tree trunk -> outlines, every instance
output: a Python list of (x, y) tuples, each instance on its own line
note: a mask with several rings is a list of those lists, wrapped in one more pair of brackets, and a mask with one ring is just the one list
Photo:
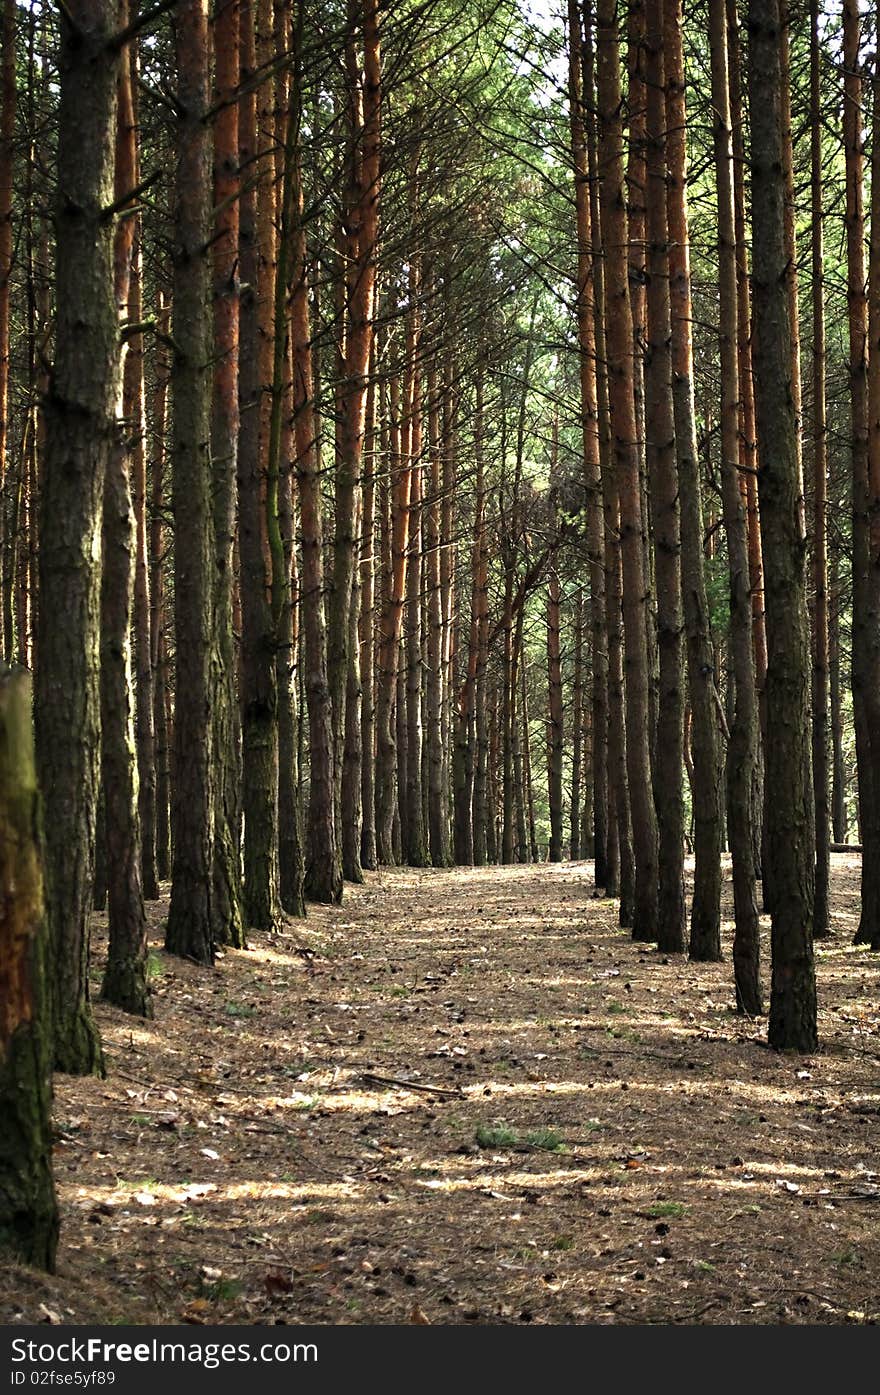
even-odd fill
[(324, 605), (323, 524), (308, 297), (309, 292), (303, 222), (303, 190), (299, 159), (292, 168), (296, 186), (293, 198), (293, 271), (290, 310), (290, 330), (294, 355), (294, 411), (302, 549), (301, 595), (305, 690), (308, 713), (310, 777), (305, 839), (305, 899), (338, 905), (343, 893), (341, 854), (336, 817), (332, 709), (327, 672), (327, 638)]
[[(368, 376), (373, 330), (380, 185), (380, 49), (377, 0), (349, 0), (349, 39), (346, 49), (347, 94), (349, 129), (347, 208), (345, 216), (345, 298), (343, 374), (339, 389), (340, 414), (335, 487), (335, 523), (332, 584), (329, 599), (328, 634), (328, 675), (333, 713), (334, 767), (338, 787), (342, 781), (348, 685), (352, 676), (349, 661), (350, 608), (358, 542), (354, 525), (359, 506)], [(354, 33), (359, 18), (363, 28), (363, 79), (358, 70)]]
[[(866, 496), (867, 536), (866, 576), (864, 584), (864, 632), (860, 671), (865, 677), (863, 696), (866, 745), (870, 755), (872, 781), (869, 790), (869, 808), (862, 804), (862, 826), (863, 864), (880, 859), (880, 689), (880, 526), (880, 139), (873, 139), (871, 162), (871, 210), (868, 279), (869, 329), (868, 338), (868, 472)], [(869, 899), (863, 895), (860, 921), (856, 941), (880, 951), (880, 903), (872, 875)], [(872, 79), (873, 110), (880, 115), (880, 74), (875, 63)]]
[[(151, 1015), (147, 983), (147, 935), (142, 886), (131, 640), (135, 572), (136, 530), (131, 495), (129, 445), (138, 433), (136, 399), (140, 401), (139, 363), (132, 369), (130, 344), (126, 348), (122, 398), (119, 404), (121, 431), (109, 457), (103, 492), (100, 656), (101, 758), (104, 828), (107, 869), (109, 949), (101, 996), (139, 1017)], [(122, 202), (138, 182), (138, 166), (130, 59), (126, 52), (120, 67), (117, 98), (115, 198)], [(133, 266), (136, 254), (137, 218), (130, 214), (117, 224), (114, 245), (114, 278), (117, 309), (122, 322), (129, 315)], [(128, 4), (119, 7), (118, 20), (123, 27), (128, 21)], [(134, 434), (125, 439), (125, 427)]]
[(606, 581), (597, 367), (599, 330), (603, 347), (600, 363), (604, 364), (604, 320), (597, 326), (596, 309), (604, 303), (604, 274), (602, 258), (596, 255), (599, 239), (598, 160), (594, 112), (594, 49), (587, 6), (584, 12), (584, 33), (582, 37), (575, 3), (569, 6), (570, 61), (569, 86), (578, 242), (577, 281), (577, 311), (583, 453), (587, 496), (587, 544), (589, 561), (591, 646), (593, 663), (591, 724), (594, 733), (592, 790), (594, 862), (594, 885), (616, 895), (619, 878), (616, 852), (612, 866), (609, 862), (610, 827), (608, 781), (609, 738), (608, 653), (605, 586)]
[(149, 537), (150, 655), (151, 659), (153, 716), (156, 750), (156, 867), (159, 879), (167, 880), (170, 874), (171, 847), (170, 838), (170, 798), (169, 735), (167, 719), (167, 658), (165, 642), (165, 592), (163, 571), (165, 532), (163, 518), (167, 452), (168, 400), (167, 391), (171, 368), (167, 345), (169, 330), (169, 307), (160, 291), (156, 320), (159, 348), (156, 355), (154, 391), (152, 395), (152, 437), (155, 442), (151, 468), (151, 515)]
[(554, 558), (549, 569), (547, 597), (547, 664), (548, 698), (547, 749), (548, 798), (550, 821), (549, 861), (562, 862), (563, 820), (563, 725), (564, 719), (561, 662), (560, 627), (560, 604), (561, 590), (558, 571)]
[[(13, 265), (13, 187), (16, 108), (16, 28), (18, 9), (17, 0), (3, 0), (0, 63), (0, 96), (2, 103), (0, 114), (0, 501), (5, 499), (4, 489), (6, 481), (9, 417), (10, 320), (11, 280)], [(4, 606), (4, 613), (0, 618), (0, 651), (10, 660), (14, 650), (14, 635), (8, 608)]]
[(671, 324), (666, 186), (662, 0), (648, 0), (646, 18), (647, 57), (646, 66), (647, 116), (647, 354), (645, 364), (645, 442), (654, 521), (657, 637), (659, 656), (659, 696), (653, 781), (659, 836), (658, 949), (669, 954), (684, 952), (686, 912), (683, 857), (684, 836), (683, 759), (684, 681), (679, 498), (672, 391)]
[(805, 550), (796, 436), (797, 424), (792, 386), (792, 329), (789, 304), (784, 188), (778, 176), (783, 163), (779, 0), (749, 0), (749, 33), (752, 139), (754, 334), (756, 417), (763, 458), (759, 483), (768, 640), (766, 777), (774, 798), (768, 800), (768, 851), (772, 884), (772, 982), (769, 1040), (772, 1047), (810, 1052), (816, 1048), (816, 996), (812, 935), (815, 854), (809, 732), (809, 643), (804, 574)]
[(682, 558), (682, 589), (691, 716), (692, 786), (695, 868), (689, 950), (692, 959), (711, 961), (721, 959), (720, 918), (722, 823), (719, 793), (721, 770), (713, 655), (704, 572), (702, 504), (694, 406), (691, 281), (686, 186), (687, 176), (686, 121), (681, 0), (667, 0), (664, 11), (664, 55), (667, 101), (668, 215), (674, 417), (679, 480)]
[(637, 424), (634, 397), (632, 342), (633, 330), (627, 264), (628, 238), (618, 40), (615, 0), (599, 0), (597, 7), (597, 60), (600, 156), (603, 172), (601, 196), (603, 242), (606, 249), (605, 295), (609, 404), (619, 508), (623, 573), (623, 616), (625, 647), (626, 764), (631, 815), (635, 874), (632, 929), (634, 939), (649, 941), (657, 937), (658, 837), (651, 785), (649, 742), (649, 679), (646, 640), (646, 598)]
[(216, 782), (212, 916), (216, 943), (242, 948), (244, 944), (239, 833), (240, 773), (238, 759), (238, 723), (233, 632), (233, 552), (236, 521), (236, 483), (240, 424), (238, 394), (239, 342), (239, 107), (233, 96), (240, 80), (238, 0), (215, 0), (214, 29), (215, 55), (215, 101), (219, 107), (214, 124), (213, 196), (215, 208), (213, 255), (213, 382), (211, 428), (214, 552), (212, 684), (215, 698), (212, 740), (212, 757)]
[(841, 605), (838, 558), (836, 552), (832, 552), (830, 581), (829, 654), (832, 789), (831, 802), (832, 831), (834, 843), (845, 843), (848, 823), (846, 807), (846, 779), (843, 748), (843, 722), (840, 675), (840, 611)]
[(581, 807), (583, 721), (583, 593), (578, 590), (574, 616), (574, 657), (572, 691), (572, 735), (571, 740), (572, 760), (569, 854), (571, 861), (578, 861), (581, 856), (581, 828), (582, 824)]
[(864, 172), (859, 0), (843, 0), (843, 62), (844, 72), (843, 131), (846, 173), (847, 288), (851, 416), (852, 500), (852, 694), (858, 778), (858, 808), (861, 840), (871, 852), (861, 860), (861, 913), (855, 941), (870, 944), (880, 920), (880, 806), (877, 771), (871, 743), (869, 713), (871, 673), (870, 568), (868, 351), (869, 328), (864, 247)]
[(21, 670), (0, 676), (0, 1140), (0, 1250), (8, 1260), (54, 1271), (59, 1222), (52, 1171), (51, 1068), (52, 1054), (48, 959), (50, 950), (39, 848), (39, 813), (31, 721), (30, 678)]
[(829, 646), (828, 619), (827, 510), (827, 441), (824, 250), (822, 218), (822, 160), (820, 76), (819, 0), (810, 0), (811, 185), (812, 246), (813, 376), (812, 431), (813, 442), (813, 524), (812, 557), (813, 604), (812, 627), (812, 750), (816, 843), (816, 871), (813, 938), (824, 938), (830, 933), (829, 896), (831, 824), (829, 798)]
[[(252, 173), (240, 202), (240, 274), (244, 287), (240, 309), (241, 354), (239, 387), (241, 406), (237, 462), (240, 567), (239, 578), (242, 611), (241, 676), (243, 859), (243, 918), (246, 926), (268, 931), (277, 930), (281, 915), (278, 860), (278, 748), (276, 638), (270, 594), (272, 565), (268, 540), (267, 474), (269, 447), (267, 414), (271, 414), (275, 334), (276, 243), (274, 174), (268, 123), (271, 106), (271, 78), (266, 81), (259, 111), (257, 94), (246, 94), (240, 109), (240, 141), (243, 161)], [(255, 17), (253, 3), (241, 4), (242, 73), (249, 74), (272, 55), (271, 9), (266, 0), (259, 0)], [(254, 50), (255, 18), (258, 42)]]
[(181, 0), (174, 18), (178, 76), (178, 152), (174, 249), (172, 400), (172, 506), (174, 518), (176, 668), (172, 808), (173, 855), (171, 896), (165, 942), (166, 950), (205, 964), (214, 962), (212, 902), (214, 801), (212, 755), (213, 526), (211, 499), (210, 417), (211, 300), (208, 249), (211, 216), (210, 135), (206, 122), (210, 54), (206, 0)]
[(737, 350), (738, 308), (732, 142), (724, 0), (710, 0), (710, 33), (712, 101), (715, 116), (714, 145), (719, 231), (719, 345), (721, 372), (721, 485), (730, 579), (730, 662), (735, 693), (726, 764), (726, 793), (729, 842), (732, 856), (735, 924), (733, 954), (737, 1009), (754, 1017), (761, 1012), (759, 916), (756, 891), (755, 840), (752, 825), (752, 796), (758, 756), (758, 739), (746, 509), (739, 477), (739, 358)]
[(412, 472), (411, 487), (406, 592), (405, 651), (406, 677), (405, 700), (406, 722), (406, 773), (404, 835), (404, 858), (409, 865), (419, 867), (426, 865), (422, 787), (422, 726), (421, 715), (422, 659), (421, 638), (422, 486), (423, 468), (422, 459), (421, 369), (418, 359), (419, 332), (416, 327), (411, 368), (411, 385), (408, 429), (405, 433)]
[[(363, 868), (375, 871), (378, 861), (376, 835), (375, 796), (375, 729), (376, 707), (374, 649), (375, 563), (375, 525), (377, 474), (381, 473), (381, 462), (386, 455), (385, 444), (387, 425), (384, 420), (380, 424), (375, 406), (371, 401), (369, 415), (373, 425), (364, 452), (363, 507), (361, 534), (360, 571), (361, 600), (358, 624), (361, 697), (360, 719), (362, 750), (361, 775), (361, 802), (362, 818), (360, 860)], [(378, 387), (373, 376), (371, 390), (375, 397)]]
[(116, 412), (120, 383), (118, 325), (113, 276), (113, 226), (103, 213), (114, 200), (113, 174), (119, 53), (108, 43), (116, 28), (116, 0), (74, 0), (60, 18), (61, 32), (56, 268), (56, 362), (45, 406), (47, 437), (40, 512), (38, 659), (35, 707), (37, 764), (45, 811), (46, 902), (55, 985), (55, 1065), (74, 1075), (104, 1071), (101, 1047), (89, 1004), (89, 934), (100, 752), (99, 648), (101, 500), (110, 458), (119, 438)]

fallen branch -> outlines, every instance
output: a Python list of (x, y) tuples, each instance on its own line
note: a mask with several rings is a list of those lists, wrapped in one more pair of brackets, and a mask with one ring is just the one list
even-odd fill
[(364, 1072), (362, 1078), (367, 1081), (392, 1085), (405, 1089), (446, 1096), (459, 1096), (463, 1093), (460, 1087), (451, 1088), (416, 1082), (405, 1078), (393, 1077), (371, 1072)]

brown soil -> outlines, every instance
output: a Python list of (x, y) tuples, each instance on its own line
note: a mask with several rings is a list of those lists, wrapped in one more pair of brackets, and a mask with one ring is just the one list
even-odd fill
[[(108, 1080), (57, 1080), (57, 1171), (63, 1224), (57, 1277), (8, 1270), (0, 1288), (0, 1321), (268, 1323), (795, 1323), (875, 1321), (880, 1313), (880, 1177), (877, 1160), (880, 1125), (879, 960), (851, 944), (857, 900), (857, 861), (834, 857), (834, 939), (818, 949), (822, 1050), (809, 1058), (773, 1054), (764, 1047), (765, 1024), (733, 1014), (730, 963), (706, 966), (661, 958), (617, 929), (613, 903), (591, 899), (590, 865), (372, 874), (337, 910), (317, 909), (276, 937), (253, 936), (249, 952), (230, 952), (209, 972), (160, 952), (163, 906), (155, 907), (155, 1021), (144, 1024), (98, 1004), (110, 1069)], [(103, 925), (97, 917), (96, 984), (103, 956)]]

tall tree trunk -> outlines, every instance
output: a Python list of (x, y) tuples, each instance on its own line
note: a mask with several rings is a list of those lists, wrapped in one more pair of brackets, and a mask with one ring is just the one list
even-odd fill
[[(864, 628), (861, 672), (865, 678), (863, 696), (866, 743), (870, 757), (872, 776), (869, 808), (861, 802), (863, 863), (880, 858), (880, 685), (880, 137), (872, 141), (871, 170), (871, 209), (868, 279), (869, 330), (868, 339), (868, 445), (866, 578), (864, 584)], [(880, 951), (880, 903), (872, 876), (868, 901), (863, 895), (860, 921), (856, 941)], [(880, 74), (875, 63), (872, 79), (873, 110), (880, 118)]]
[(296, 185), (293, 195), (293, 266), (290, 325), (294, 356), (294, 411), (297, 457), (297, 476), (302, 544), (301, 601), (304, 648), (304, 680), (308, 716), (310, 779), (305, 838), (305, 895), (308, 900), (333, 904), (341, 902), (343, 887), (341, 856), (336, 815), (332, 710), (327, 672), (327, 637), (324, 605), (323, 524), (308, 297), (309, 289), (303, 214), (304, 203), (299, 152), (291, 170)]
[(422, 491), (423, 466), (422, 459), (421, 369), (418, 360), (418, 329), (414, 345), (409, 413), (408, 444), (412, 475), (410, 496), (409, 543), (407, 561), (405, 641), (406, 684), (405, 693), (406, 727), (406, 777), (404, 835), (404, 858), (409, 865), (420, 867), (426, 864), (422, 786), (422, 726), (421, 715), (422, 659), (421, 633)]
[[(432, 358), (427, 377), (430, 485), (425, 512), (425, 559), (427, 602), (426, 746), (427, 766), (427, 828), (431, 862), (434, 867), (446, 867), (450, 862), (447, 787), (444, 781), (443, 728), (442, 721), (444, 678), (442, 590), (441, 579), (441, 453), (439, 379), (436, 360)], [(469, 782), (468, 810), (472, 789), (473, 746), (471, 738), (471, 778)]]
[(51, 1162), (52, 1144), (51, 1095), (52, 1029), (48, 959), (50, 950), (38, 840), (39, 815), (32, 732), (30, 678), (22, 671), (0, 675), (0, 1005), (0, 1250), (7, 1260), (54, 1271), (59, 1222)]
[(758, 739), (746, 508), (739, 477), (739, 358), (737, 350), (738, 310), (732, 139), (724, 0), (710, 0), (710, 34), (712, 101), (715, 117), (714, 144), (719, 230), (719, 344), (721, 371), (721, 485), (730, 579), (730, 659), (735, 695), (727, 752), (726, 781), (728, 832), (732, 857), (735, 924), (733, 954), (737, 1009), (754, 1017), (761, 1012), (759, 916), (756, 891), (755, 840), (752, 824), (752, 796), (758, 756)]
[(692, 786), (695, 868), (689, 950), (692, 959), (709, 961), (721, 959), (720, 918), (722, 823), (719, 793), (721, 770), (713, 656), (704, 570), (702, 504), (694, 406), (691, 281), (686, 189), (687, 185), (686, 115), (681, 0), (667, 0), (664, 9), (664, 56), (667, 102), (668, 215), (674, 417), (679, 480), (682, 557), (682, 589), (691, 716)]
[[(241, 674), (243, 861), (243, 915), (246, 926), (269, 931), (278, 928), (281, 914), (278, 861), (278, 785), (276, 639), (270, 595), (272, 562), (268, 542), (267, 474), (275, 340), (276, 225), (270, 117), (272, 78), (267, 78), (259, 94), (246, 94), (240, 110), (240, 146), (252, 175), (240, 203), (240, 273), (244, 289), (240, 307), (241, 351), (239, 385), (241, 407), (237, 462), (240, 573), (239, 578), (242, 611)], [(268, 0), (259, 0), (258, 4), (244, 3), (240, 11), (243, 75), (270, 60), (272, 53), (272, 11)]]
[[(349, 613), (357, 550), (354, 524), (359, 505), (369, 365), (373, 331), (380, 182), (380, 48), (377, 0), (348, 0), (349, 39), (346, 51), (350, 148), (348, 154), (349, 177), (345, 223), (346, 294), (345, 337), (342, 380), (339, 391), (340, 418), (335, 488), (335, 527), (328, 623), (328, 674), (333, 712), (334, 764), (337, 786), (341, 787), (347, 703), (346, 693), (350, 675), (348, 636), (351, 628)], [(363, 30), (363, 78), (361, 83), (355, 48), (355, 28), (359, 21)]]
[(846, 842), (847, 826), (846, 799), (846, 782), (843, 747), (843, 722), (840, 671), (840, 614), (841, 604), (838, 560), (836, 551), (832, 551), (830, 576), (829, 653), (831, 749), (831, 773), (832, 779), (831, 804), (832, 833), (834, 842), (841, 843)]
[[(104, 817), (104, 835), (107, 864), (109, 949), (101, 996), (139, 1017), (151, 1015), (147, 984), (147, 933), (142, 886), (131, 635), (133, 615), (136, 533), (130, 482), (130, 432), (138, 433), (136, 399), (141, 402), (141, 387), (127, 345), (119, 410), (122, 429), (109, 457), (103, 492), (102, 537), (100, 684), (101, 726), (101, 768)], [(120, 66), (117, 99), (115, 198), (123, 206), (139, 179), (130, 54), (126, 53)], [(137, 218), (130, 213), (117, 224), (114, 245), (114, 279), (117, 310), (122, 323), (128, 317), (137, 237)], [(124, 28), (130, 15), (127, 2), (119, 5), (118, 22)]]
[(539, 851), (537, 839), (531, 746), (531, 736), (528, 697), (528, 673), (526, 652), (523, 648), (521, 660), (521, 680), (520, 685), (522, 732), (524, 798), (526, 807), (529, 857), (532, 862), (539, 861)]
[(624, 171), (618, 38), (615, 0), (597, 0), (597, 61), (600, 156), (603, 172), (601, 195), (603, 241), (606, 249), (605, 298), (610, 414), (619, 505), (623, 575), (623, 617), (625, 640), (626, 762), (631, 813), (635, 875), (632, 930), (634, 939), (649, 941), (656, 937), (658, 882), (658, 835), (651, 785), (649, 742), (649, 681), (646, 633), (644, 549), (632, 356), (632, 324), (627, 265), (628, 235)]
[(396, 374), (391, 380), (389, 393), (390, 435), (390, 550), (388, 575), (388, 596), (380, 617), (377, 663), (377, 735), (376, 814), (378, 854), (380, 863), (394, 862), (393, 835), (394, 816), (397, 803), (396, 766), (395, 702), (405, 593), (406, 563), (409, 533), (409, 504), (411, 477), (411, 461), (401, 452), (400, 390)]
[(168, 389), (171, 368), (168, 344), (170, 313), (165, 297), (160, 292), (157, 313), (157, 352), (154, 371), (155, 383), (152, 399), (152, 437), (155, 444), (151, 464), (151, 515), (149, 535), (150, 655), (151, 660), (153, 716), (156, 746), (156, 867), (159, 879), (168, 880), (171, 861), (169, 739), (167, 716), (167, 657), (165, 641), (165, 592), (163, 570), (165, 539), (163, 515), (167, 455)]
[(556, 863), (562, 861), (563, 821), (563, 724), (564, 720), (561, 664), (560, 621), (561, 587), (555, 557), (551, 562), (548, 578), (547, 601), (547, 670), (548, 692), (547, 755), (548, 797), (550, 820), (549, 860)]
[(756, 418), (763, 456), (759, 481), (768, 642), (766, 775), (773, 798), (768, 801), (768, 851), (772, 884), (772, 982), (769, 1040), (772, 1047), (810, 1052), (816, 1048), (816, 995), (812, 935), (815, 854), (809, 732), (809, 643), (804, 574), (805, 554), (792, 378), (793, 360), (785, 228), (785, 192), (778, 175), (783, 162), (783, 119), (781, 95), (779, 0), (749, 0), (750, 91), (752, 128), (753, 252)]
[(812, 423), (813, 467), (813, 529), (812, 552), (813, 609), (812, 660), (812, 751), (816, 842), (816, 870), (813, 939), (829, 935), (829, 893), (831, 825), (829, 795), (829, 661), (827, 527), (827, 440), (824, 245), (822, 218), (822, 162), (819, 15), (819, 0), (810, 1), (811, 199), (812, 236), (813, 386)]
[[(0, 184), (0, 501), (5, 499), (9, 425), (10, 315), (11, 279), (13, 264), (13, 196), (14, 146), (16, 114), (16, 27), (18, 8), (16, 0), (3, 0), (0, 63)], [(14, 652), (14, 636), (10, 614), (5, 613), (0, 619), (0, 650), (10, 661)]]
[(114, 200), (113, 174), (119, 53), (111, 45), (117, 14), (116, 0), (74, 0), (61, 16), (59, 137), (56, 239), (56, 298), (55, 365), (45, 406), (47, 439), (40, 505), (38, 660), (35, 705), (37, 765), (45, 812), (46, 901), (55, 985), (55, 1067), (76, 1075), (103, 1071), (102, 1051), (89, 1004), (89, 934), (100, 754), (99, 650), (101, 505), (103, 485), (118, 438), (116, 411), (120, 382), (118, 326), (113, 274), (113, 227), (105, 212)]
[(861, 30), (858, 0), (843, 0), (843, 131), (846, 177), (847, 302), (848, 306), (852, 483), (852, 695), (858, 778), (858, 806), (861, 842), (867, 846), (861, 861), (861, 911), (856, 942), (870, 942), (880, 921), (880, 790), (870, 735), (869, 723), (871, 644), (869, 569), (870, 555), (868, 499), (869, 481), (869, 412), (868, 397), (869, 327), (864, 246), (864, 172), (862, 99), (863, 93), (860, 59)]
[[(751, 350), (751, 300), (748, 264), (748, 234), (745, 189), (745, 138), (739, 55), (741, 30), (736, 0), (726, 0), (728, 67), (733, 143), (734, 190), (738, 301), (737, 326), (738, 367), (740, 390), (740, 463), (747, 504), (748, 539), (753, 632), (754, 662), (758, 692), (762, 708), (767, 661), (766, 634), (764, 614), (764, 588), (759, 515), (757, 468), (758, 463)], [(757, 807), (762, 808), (763, 800), (758, 798)]]
[(653, 781), (659, 838), (658, 949), (668, 953), (682, 953), (685, 947), (683, 752), (684, 689), (680, 524), (672, 384), (668, 232), (666, 198), (664, 71), (663, 62), (662, 0), (648, 0), (646, 14), (647, 174), (647, 354), (645, 364), (645, 442), (654, 521), (657, 636), (659, 656), (659, 696)]
[(171, 896), (165, 943), (167, 950), (202, 963), (213, 963), (214, 950), (212, 905), (213, 851), (212, 709), (211, 656), (213, 636), (213, 538), (211, 497), (210, 416), (211, 302), (208, 248), (211, 215), (210, 134), (206, 123), (210, 53), (206, 0), (181, 0), (174, 17), (178, 76), (178, 152), (174, 251), (172, 400), (172, 506), (174, 518), (175, 647), (176, 665), (172, 807), (173, 856)]
[(578, 590), (574, 616), (574, 655), (572, 689), (572, 735), (571, 739), (572, 759), (569, 854), (572, 861), (580, 860), (581, 853), (581, 806), (583, 719), (583, 593)]
[[(598, 165), (594, 112), (594, 49), (589, 20), (589, 6), (585, 7), (583, 36), (576, 3), (569, 4), (569, 91), (578, 241), (577, 280), (577, 313), (583, 453), (587, 502), (587, 539), (590, 585), (590, 621), (593, 668), (591, 724), (594, 734), (592, 795), (595, 886), (615, 895), (619, 878), (616, 861), (609, 867), (608, 761), (609, 757), (608, 639), (606, 630), (605, 557), (597, 370), (597, 304), (605, 303), (599, 287), (604, 284), (603, 262), (595, 255), (599, 240), (599, 217)], [(604, 362), (604, 320), (601, 326)]]
[[(376, 708), (374, 651), (375, 563), (375, 526), (377, 475), (381, 473), (380, 462), (387, 454), (384, 448), (387, 426), (383, 419), (380, 426), (375, 406), (372, 402), (368, 413), (373, 425), (364, 451), (363, 506), (361, 533), (360, 570), (361, 603), (358, 625), (361, 697), (360, 719), (362, 750), (361, 775), (361, 800), (362, 818), (360, 860), (363, 868), (375, 870), (378, 862), (376, 834), (375, 785), (375, 730)], [(378, 388), (373, 374), (371, 386), (375, 401)]]
[(244, 947), (239, 830), (238, 720), (233, 633), (233, 553), (236, 517), (236, 483), (240, 424), (238, 394), (239, 339), (239, 107), (234, 97), (240, 78), (238, 0), (215, 0), (214, 17), (216, 116), (214, 126), (213, 196), (215, 208), (213, 254), (213, 384), (211, 426), (214, 556), (212, 681), (215, 695), (212, 758), (216, 781), (212, 915), (216, 943)]

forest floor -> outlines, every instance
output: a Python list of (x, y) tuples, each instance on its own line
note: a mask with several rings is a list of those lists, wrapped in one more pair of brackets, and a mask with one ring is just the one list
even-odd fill
[[(210, 972), (161, 951), (163, 904), (153, 906), (155, 1020), (143, 1024), (97, 1003), (108, 1059), (108, 1078), (56, 1081), (56, 1171), (63, 1218), (57, 1277), (8, 1270), (0, 1283), (0, 1321), (177, 1323), (822, 1323), (878, 1321), (880, 1304), (880, 1054), (880, 959), (851, 946), (858, 898), (858, 862), (834, 856), (834, 938), (818, 948), (821, 1050), (808, 1058), (776, 1054), (765, 1047), (766, 1023), (734, 1015), (727, 922), (725, 963), (699, 966), (635, 944), (617, 927), (615, 905), (592, 897), (591, 864), (371, 874), (337, 909), (317, 908), (276, 936), (253, 935), (247, 952), (228, 952)], [(96, 916), (95, 993), (106, 947), (104, 918)]]

